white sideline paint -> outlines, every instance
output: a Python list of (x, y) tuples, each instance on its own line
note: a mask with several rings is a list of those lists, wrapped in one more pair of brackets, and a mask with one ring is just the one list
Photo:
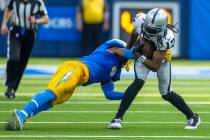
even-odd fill
[[(83, 104), (87, 105), (85, 104), (90, 105), (88, 104), (97, 105), (106, 105), (104, 104), (109, 105), (118, 104), (121, 102), (119, 101), (101, 101), (91, 102), (93, 101), (88, 102), (84, 102), (78, 101), (79, 102), (73, 101), (72, 102), (70, 101), (63, 103), (66, 104), (70, 104), (79, 105)], [(138, 102), (134, 102), (131, 104), (138, 105), (144, 104), (153, 105), (171, 105), (170, 103), (163, 101), (164, 102), (159, 101), (161, 102), (156, 101), (158, 102), (153, 101), (155, 102), (148, 101), (140, 102), (136, 101)], [(0, 104), (25, 104), (29, 102), (23, 101), (15, 101), (17, 102), (11, 101), (1, 101)], [(187, 104), (196, 105), (210, 105), (210, 102), (187, 102)]]
[(184, 135), (180, 136), (142, 136), (144, 135), (140, 136), (136, 136), (122, 135), (0, 135), (0, 138), (123, 138), (121, 139), (126, 138), (155, 138), (153, 139), (160, 138), (166, 138), (171, 139), (175, 138), (190, 139), (188, 138), (193, 139), (210, 139), (210, 136), (188, 136)]
[[(77, 93), (79, 92), (76, 93), (72, 96), (87, 97), (85, 96), (90, 97), (104, 97), (103, 93)], [(191, 93), (193, 94), (179, 94), (183, 97), (194, 97), (198, 98), (203, 97), (210, 97), (210, 94), (201, 94), (193, 93), (195, 94)], [(147, 93), (143, 94), (139, 94), (136, 96), (143, 97), (161, 97), (160, 94), (154, 94), (156, 93), (152, 94), (150, 93)], [(32, 97), (37, 94), (35, 93), (17, 93), (18, 95), (16, 96), (25, 97)], [(2, 93), (0, 93), (0, 96), (6, 96)]]
[[(57, 122), (51, 121), (53, 122), (27, 122), (27, 124), (108, 124), (111, 122), (67, 122), (69, 121), (61, 122)], [(123, 122), (123, 124), (184, 124), (187, 122), (154, 122), (151, 121), (147, 122)], [(210, 122), (200, 122), (203, 124), (210, 124)], [(4, 124), (8, 122), (0, 122), (0, 124)]]
[[(210, 78), (210, 74), (209, 76), (210, 70), (210, 66), (177, 66), (173, 66), (172, 69), (172, 75), (173, 77), (182, 78)], [(58, 66), (56, 65), (49, 65), (51, 66), (43, 65), (28, 65), (26, 71), (30, 69), (31, 70), (36, 70), (46, 73), (44, 74), (39, 75), (33, 74), (29, 74), (25, 75), (31, 77), (35, 76), (42, 77), (50, 76), (51, 77), (56, 70)], [(124, 68), (122, 71), (122, 77), (134, 78), (134, 71), (132, 67), (131, 70), (128, 72), (126, 72)], [(4, 75), (5, 70), (5, 66), (4, 65), (0, 65), (0, 77)], [(150, 78), (155, 78), (156, 76), (156, 74), (151, 72), (150, 73), (148, 76)]]
[[(191, 86), (193, 87), (175, 87), (176, 90), (187, 91), (210, 91), (210, 87), (205, 86), (207, 87), (203, 87), (193, 86), (195, 87)], [(158, 91), (158, 86), (155, 86), (151, 87), (143, 87), (142, 90), (147, 91)], [(29, 90), (34, 89), (41, 90), (39, 86), (35, 87), (37, 86), (33, 87), (29, 86), (25, 86), (24, 88), (25, 90)], [(131, 84), (127, 84), (129, 85), (125, 86), (125, 88), (129, 86)], [(100, 85), (99, 87), (95, 87), (98, 89), (100, 89)]]
[[(116, 113), (116, 111), (102, 111), (98, 110), (90, 111), (79, 110), (75, 111), (74, 109), (74, 111), (68, 110), (60, 110), (56, 111), (44, 111), (44, 113), (80, 113), (78, 114), (84, 113), (91, 114), (89, 113), (96, 114), (94, 113), (99, 114), (99, 113), (102, 114), (109, 114)], [(132, 113), (136, 114), (140, 113), (145, 114), (180, 114), (180, 112), (176, 111), (128, 111), (125, 113)], [(196, 113), (203, 114), (210, 114), (210, 112), (208, 111), (199, 111)], [(9, 113), (12, 111), (0, 111), (0, 113)]]

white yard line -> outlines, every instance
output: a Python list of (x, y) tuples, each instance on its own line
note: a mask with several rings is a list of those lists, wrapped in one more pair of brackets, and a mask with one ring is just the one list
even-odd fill
[(210, 136), (194, 136), (190, 135), (190, 136), (185, 135), (177, 136), (142, 136), (144, 135), (140, 136), (123, 135), (0, 135), (0, 138), (107, 138), (105, 139), (114, 138), (123, 138), (121, 139), (130, 138), (152, 138), (156, 139), (159, 138), (172, 139), (176, 138), (189, 139), (210, 139)]
[[(78, 96), (87, 97), (85, 96), (90, 97), (104, 97), (104, 94), (102, 93), (82, 93), (78, 92), (74, 94), (74, 96)], [(200, 94), (194, 93), (192, 94), (179, 94), (183, 97), (194, 97), (198, 98), (203, 97), (210, 97), (210, 94)], [(145, 97), (161, 97), (160, 94), (144, 93), (146, 94), (139, 94), (136, 96)], [(24, 97), (32, 97), (38, 93), (17, 93), (17, 96)], [(0, 93), (0, 96), (5, 96), (4, 93)]]
[[(196, 86), (200, 85), (201, 86), (208, 86), (210, 81), (210, 79), (200, 80), (201, 79), (184, 81), (180, 80), (173, 80), (172, 78), (172, 85), (177, 86), (194, 86), (192, 85)], [(29, 84), (29, 85), (31, 84), (46, 85), (50, 82), (50, 78), (48, 79), (39, 79), (34, 78), (32, 79), (25, 79), (21, 81), (21, 84)], [(132, 83), (133, 81), (134, 80), (129, 80), (123, 79), (120, 81), (114, 83), (117, 85), (128, 85)], [(145, 85), (152, 86), (156, 86), (158, 85), (158, 81), (156, 80), (152, 80), (152, 81), (150, 80), (149, 82), (149, 79)], [(95, 83), (94, 85), (96, 85)]]
[[(90, 105), (88, 104), (97, 105), (106, 105), (104, 104), (108, 105), (118, 104), (121, 102), (119, 101), (114, 101), (116, 102), (112, 101), (108, 102), (109, 101), (96, 101), (94, 102), (90, 101), (86, 102), (78, 101), (79, 102), (73, 101), (72, 102), (70, 101), (63, 103), (66, 104), (71, 104), (78, 105), (85, 104)], [(168, 102), (154, 101), (155, 102), (147, 101), (140, 102), (136, 101), (138, 102), (134, 102), (131, 104), (139, 105), (143, 104), (154, 105), (171, 105)], [(29, 102), (23, 101), (15, 101), (17, 102), (11, 101), (1, 101), (0, 104), (24, 104)], [(187, 102), (188, 104), (197, 105), (210, 105), (210, 102)]]
[[(111, 122), (98, 122), (100, 121), (96, 122), (89, 122), (91, 121), (87, 122), (89, 121), (85, 122), (75, 122), (77, 121), (73, 122), (67, 122), (69, 121), (61, 122), (54, 122), (56, 121), (49, 122), (51, 121), (45, 122), (35, 122), (31, 121), (33, 122), (26, 122), (29, 124), (108, 124)], [(158, 121), (160, 122), (152, 121), (145, 122), (147, 121), (143, 122), (122, 122), (125, 124), (184, 124), (187, 122), (164, 122)], [(210, 122), (200, 122), (203, 124), (210, 124)], [(8, 122), (0, 122), (0, 124), (4, 124)]]
[[(95, 114), (95, 113), (97, 114), (101, 113), (99, 114), (109, 114), (116, 113), (116, 111), (103, 111), (99, 110), (89, 111), (75, 110), (77, 111), (73, 110), (74, 111), (68, 110), (59, 110), (57, 111), (44, 111), (44, 113), (79, 113), (77, 114), (85, 113), (89, 114), (92, 113), (90, 114)], [(131, 113), (138, 114), (140, 113), (145, 114), (180, 114), (180, 112), (176, 111), (127, 111), (127, 113)], [(210, 114), (210, 111), (199, 111), (196, 113), (203, 114)], [(12, 111), (1, 110), (0, 113), (9, 113)]]
[[(209, 86), (209, 83), (204, 81), (204, 82), (201, 83), (201, 81), (188, 82), (174, 81), (172, 83), (173, 86), (199, 86), (197, 85), (204, 86)], [(35, 80), (26, 80), (28, 79), (24, 80), (20, 83), (23, 84), (30, 84), (28, 85), (32, 84), (45, 85), (49, 84), (47, 83), (50, 82), (50, 79), (42, 80), (41, 81), (39, 80), (33, 79)], [(126, 85), (131, 84), (133, 80), (128, 81), (124, 80), (122, 80), (119, 82), (114, 83), (117, 85)], [(148, 84), (145, 85), (152, 86), (156, 86), (158, 85), (157, 81), (148, 81)], [(210, 83), (210, 80), (209, 81)]]
[[(188, 81), (192, 82), (203, 81), (209, 81), (210, 79), (200, 77), (198, 78), (189, 78), (191, 77), (185, 78), (186, 77), (182, 78), (177, 78), (175, 77), (171, 79), (174, 81), (184, 82)], [(50, 78), (48, 77), (43, 76), (41, 77), (24, 77), (23, 81), (24, 80), (32, 80), (33, 79), (38, 80), (42, 79), (40, 80), (50, 80), (51, 76)], [(148, 79), (148, 81), (155, 82), (157, 82), (157, 78), (155, 77), (150, 77), (152, 78)], [(122, 78), (121, 81), (117, 81), (120, 82), (125, 80), (129, 81), (133, 81), (133, 79), (127, 78)], [(1, 77), (4, 78), (6, 77)]]
[[(174, 87), (175, 90), (188, 91), (210, 91), (210, 87), (205, 86), (207, 87), (201, 87), (194, 86), (190, 87)], [(142, 90), (147, 91), (158, 91), (158, 86), (153, 86), (155, 87), (143, 87)], [(22, 89), (26, 90), (30, 90), (35, 89), (39, 90), (43, 90), (45, 89), (40, 89), (40, 87), (38, 86), (30, 87), (32, 86), (24, 86), (24, 88)], [(100, 90), (100, 87), (94, 87), (99, 90)], [(123, 87), (127, 87), (130, 85), (128, 84), (129, 85), (125, 86)], [(87, 89), (91, 91), (90, 92), (93, 90)], [(82, 89), (77, 88), (80, 90)], [(92, 88), (94, 88), (93, 86)], [(95, 89), (94, 90), (95, 92)]]

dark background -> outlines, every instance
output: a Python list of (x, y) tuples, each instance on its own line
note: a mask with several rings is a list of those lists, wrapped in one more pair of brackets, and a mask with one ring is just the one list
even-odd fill
[[(166, 2), (170, 2), (174, 1), (179, 3), (180, 7), (180, 16), (181, 21), (180, 26), (180, 54), (179, 58), (196, 59), (206, 59), (210, 60), (210, 44), (209, 46), (210, 34), (209, 36), (210, 30), (209, 26), (210, 24), (210, 20), (209, 16), (210, 10), (210, 0), (165, 0)], [(45, 56), (50, 57), (48, 56), (59, 57), (77, 57), (81, 56), (82, 49), (80, 45), (80, 40), (76, 40), (54, 41), (45, 41), (37, 39), (36, 44), (33, 50), (33, 56)], [(58, 8), (66, 7), (70, 7), (75, 8), (77, 4), (78, 0), (44, 0), (47, 7), (60, 7)], [(0, 36), (0, 56), (6, 56), (6, 36)], [(107, 0), (111, 7), (109, 12), (112, 13), (112, 9), (113, 3), (120, 0)], [(108, 39), (112, 37), (112, 28), (110, 32), (107, 36), (102, 38), (102, 41)], [(3, 11), (0, 11), (0, 21), (2, 21)], [(164, 1), (164, 0), (146, 0), (146, 2), (151, 1)], [(110, 21), (110, 25), (112, 25), (112, 15), (111, 13)], [(124, 1), (140, 1), (138, 0), (121, 0)]]

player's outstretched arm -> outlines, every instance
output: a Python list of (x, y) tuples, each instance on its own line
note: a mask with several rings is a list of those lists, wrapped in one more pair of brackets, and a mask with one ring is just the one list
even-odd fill
[(101, 87), (105, 96), (108, 100), (120, 100), (124, 97), (124, 93), (120, 92), (118, 92), (114, 91), (114, 83), (111, 81), (107, 81), (109, 82), (105, 82), (101, 83)]
[(136, 58), (135, 53), (133, 50), (128, 49), (124, 48), (113, 47), (108, 49), (111, 51), (116, 55), (120, 57), (123, 57), (129, 59), (135, 59)]

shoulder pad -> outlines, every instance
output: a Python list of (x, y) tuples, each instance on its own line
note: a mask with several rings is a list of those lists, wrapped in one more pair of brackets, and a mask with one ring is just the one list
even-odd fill
[(174, 47), (175, 41), (175, 39), (173, 31), (172, 31), (169, 29), (167, 29), (167, 33), (166, 36), (161, 38), (162, 42), (161, 44), (162, 44), (160, 48), (160, 50), (167, 50)]

